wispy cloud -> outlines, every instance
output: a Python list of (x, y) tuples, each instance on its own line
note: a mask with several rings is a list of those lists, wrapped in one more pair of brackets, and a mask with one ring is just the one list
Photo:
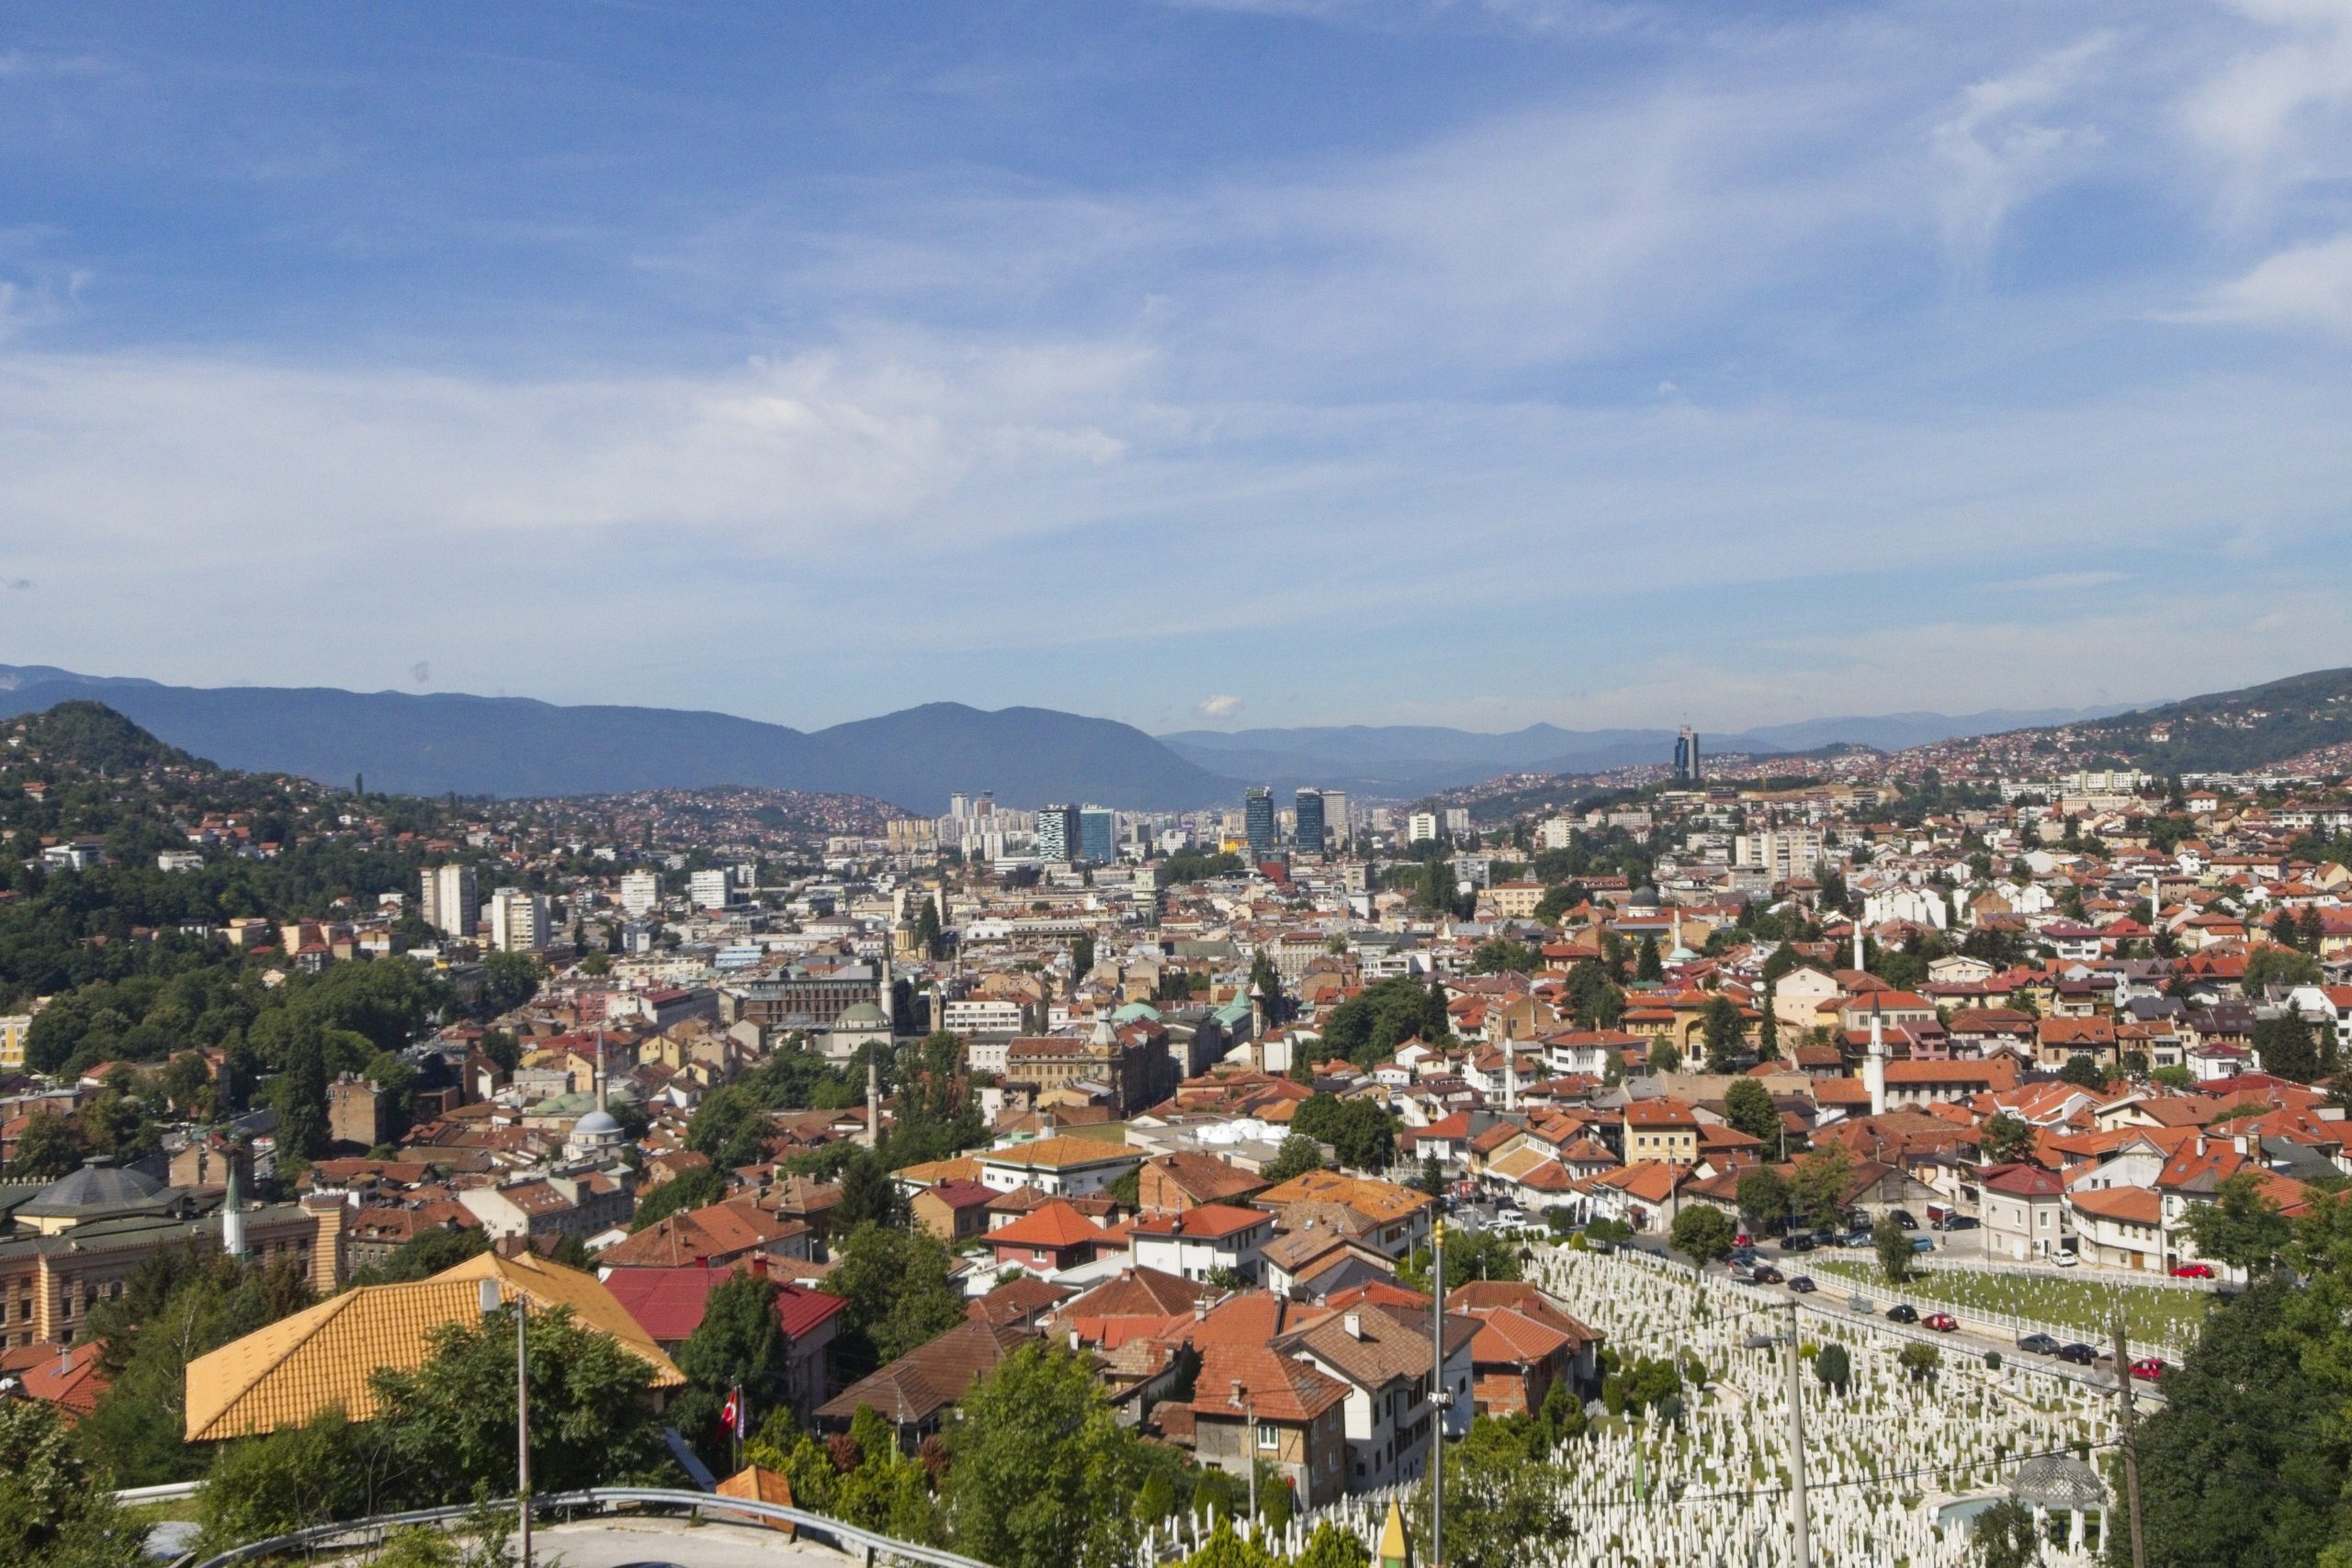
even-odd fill
[(1216, 721), (1222, 721), (1238, 716), (1245, 705), (1242, 697), (1227, 694), (1218, 694), (1207, 697), (1196, 704), (1193, 711), (1200, 718)]
[(2103, 139), (2096, 125), (2056, 123), (2051, 116), (2081, 85), (2092, 63), (2109, 50), (2111, 39), (2102, 32), (2041, 57), (2014, 72), (1972, 84), (1961, 95), (1954, 110), (1930, 130), (1930, 145), (1951, 174), (1940, 214), (1945, 244), (1962, 271), (1973, 276), (1982, 272), (2002, 223), (2014, 208), (2081, 167)]
[(2283, 330), (2315, 329), (2340, 334), (2352, 334), (2352, 232), (2329, 240), (2289, 248), (2267, 257), (2244, 275), (2213, 289), (2202, 302), (2175, 313), (2175, 319), (2238, 324)]

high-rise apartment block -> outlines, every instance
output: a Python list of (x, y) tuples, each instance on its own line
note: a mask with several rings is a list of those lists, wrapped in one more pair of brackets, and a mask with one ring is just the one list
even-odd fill
[(422, 918), (427, 925), (446, 935), (461, 938), (472, 935), (480, 907), (476, 873), (471, 866), (451, 864), (425, 869), (422, 874)]
[(1409, 814), (1408, 820), (1408, 841), (1413, 843), (1436, 840), (1439, 835), (1439, 818), (1435, 813), (1424, 810), (1418, 810)]
[(491, 943), (497, 951), (514, 953), (536, 953), (543, 951), (550, 941), (550, 911), (547, 896), (513, 887), (501, 887), (494, 892), (488, 906)]
[(619, 886), (619, 897), (622, 909), (630, 919), (641, 918), (658, 907), (661, 897), (661, 883), (659, 874), (650, 870), (636, 870), (623, 874)]
[(732, 878), (727, 867), (713, 867), (692, 873), (689, 878), (689, 897), (694, 908), (700, 909), (724, 909), (730, 901)]
[(1697, 731), (1686, 727), (1680, 730), (1676, 742), (1674, 757), (1674, 772), (1678, 781), (1697, 782), (1702, 777), (1700, 740)]

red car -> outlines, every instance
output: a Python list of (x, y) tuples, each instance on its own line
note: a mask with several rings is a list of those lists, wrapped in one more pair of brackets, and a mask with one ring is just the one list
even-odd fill
[(2182, 1279), (2210, 1280), (2215, 1278), (2215, 1271), (2210, 1264), (2199, 1262), (2192, 1262), (2174, 1266), (2170, 1270), (2171, 1277)]
[(2132, 1377), (2144, 1381), (2154, 1382), (2159, 1379), (2166, 1368), (2166, 1362), (2161, 1358), (2153, 1356), (2136, 1359), (2131, 1363), (2130, 1371)]
[(1925, 1326), (1939, 1332), (1954, 1332), (1960, 1327), (1957, 1321), (1951, 1314), (1939, 1312), (1928, 1314), (1922, 1320)]

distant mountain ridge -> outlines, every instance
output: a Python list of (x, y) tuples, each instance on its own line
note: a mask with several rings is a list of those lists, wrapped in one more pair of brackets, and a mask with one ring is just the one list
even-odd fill
[[(1361, 726), (1172, 732), (1158, 738), (1181, 756), (1206, 769), (1288, 787), (1323, 785), (1408, 795), (1476, 784), (1507, 773), (1582, 773), (1671, 760), (1676, 730), (1627, 728), (1578, 731), (1539, 723), (1510, 733), (1486, 733), (1428, 726)], [(2112, 705), (2085, 709), (1991, 710), (1959, 716), (1920, 712), (1800, 721), (1724, 734), (1702, 732), (1702, 753), (1794, 754), (1842, 743), (1894, 751), (1938, 741), (2084, 720), (2122, 711)]]
[(739, 784), (867, 795), (923, 815), (944, 811), (952, 790), (991, 791), (1006, 805), (1028, 808), (1054, 800), (1095, 801), (1138, 809), (1181, 809), (1236, 800), (1243, 785), (1185, 761), (1142, 731), (1118, 722), (1024, 706), (989, 712), (944, 702), (809, 732), (717, 713), (608, 705), (561, 706), (525, 698), (268, 687), (194, 688), (129, 678), (90, 677), (48, 666), (0, 667), (0, 717), (45, 709), (73, 699), (100, 702), (170, 745), (228, 767), (347, 784), (363, 773), (370, 788), (413, 795), (553, 795)]

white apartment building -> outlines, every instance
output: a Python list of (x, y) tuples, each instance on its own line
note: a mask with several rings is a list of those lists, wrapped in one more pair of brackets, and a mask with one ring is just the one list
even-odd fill
[(545, 950), (550, 939), (550, 911), (547, 896), (505, 886), (494, 892), (488, 908), (492, 946), (500, 952), (536, 953)]
[(1775, 882), (1813, 877), (1822, 862), (1825, 848), (1822, 831), (1809, 828), (1790, 828), (1735, 835), (1733, 864), (1739, 869), (1761, 870)]
[(1409, 814), (1408, 820), (1408, 842), (1435, 841), (1439, 833), (1439, 819), (1435, 813), (1425, 811), (1416, 811)]
[(447, 935), (462, 938), (471, 936), (481, 905), (475, 870), (469, 866), (451, 864), (425, 869), (422, 874), (422, 918), (426, 924)]
[(1541, 849), (1547, 851), (1564, 850), (1569, 848), (1574, 839), (1574, 824), (1567, 817), (1555, 817), (1544, 820), (1539, 829)]
[(641, 918), (658, 907), (661, 897), (661, 880), (658, 873), (646, 869), (626, 873), (619, 881), (619, 901), (624, 913), (631, 919)]
[(730, 900), (732, 877), (727, 868), (715, 867), (692, 873), (689, 878), (689, 900), (697, 909), (714, 909), (725, 908)]

